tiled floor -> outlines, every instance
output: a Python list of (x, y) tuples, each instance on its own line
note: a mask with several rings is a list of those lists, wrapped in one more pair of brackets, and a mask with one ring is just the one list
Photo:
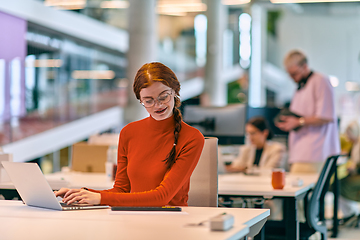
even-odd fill
[(359, 240), (360, 238), (360, 228), (341, 228), (339, 232), (339, 234), (337, 238), (328, 238), (328, 240)]

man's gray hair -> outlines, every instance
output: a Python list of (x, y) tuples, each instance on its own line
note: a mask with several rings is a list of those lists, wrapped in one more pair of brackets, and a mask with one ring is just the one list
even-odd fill
[(287, 67), (294, 65), (303, 66), (303, 65), (308, 63), (306, 55), (301, 51), (299, 50), (291, 50), (291, 51), (287, 53), (284, 59), (284, 65)]

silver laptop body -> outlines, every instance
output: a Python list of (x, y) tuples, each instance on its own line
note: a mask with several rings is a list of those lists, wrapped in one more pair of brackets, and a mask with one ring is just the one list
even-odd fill
[(22, 199), (26, 205), (31, 206), (44, 208), (58, 210), (75, 210), (92, 209), (107, 208), (110, 206), (97, 205), (79, 204), (75, 204), (66, 206), (62, 206), (56, 197), (38, 165), (34, 163), (7, 162), (3, 161), (2, 163), (5, 169), (19, 194)]

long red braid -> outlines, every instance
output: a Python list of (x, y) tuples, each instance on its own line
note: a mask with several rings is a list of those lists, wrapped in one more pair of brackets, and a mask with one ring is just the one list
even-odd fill
[(169, 68), (163, 64), (158, 62), (151, 62), (143, 65), (138, 71), (135, 77), (133, 88), (136, 98), (140, 100), (140, 90), (149, 86), (154, 82), (160, 82), (174, 90), (175, 94), (174, 98), (175, 102), (173, 113), (175, 121), (174, 138), (174, 143), (172, 148), (165, 160), (168, 169), (170, 169), (175, 162), (176, 152), (176, 145), (178, 141), (179, 133), (181, 130), (182, 115), (178, 107), (180, 107), (181, 103), (179, 96), (180, 88), (180, 84), (174, 72)]

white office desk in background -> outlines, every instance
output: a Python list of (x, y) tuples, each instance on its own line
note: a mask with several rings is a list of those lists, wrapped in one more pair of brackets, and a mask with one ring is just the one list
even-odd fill
[[(154, 239), (158, 240), (167, 239), (215, 239), (241, 239), (250, 234), (248, 229), (255, 228), (262, 228), (270, 211), (266, 209), (211, 208), (207, 207), (183, 207), (183, 211), (166, 214), (162, 213), (115, 214), (111, 214), (109, 209), (71, 211), (57, 211), (26, 206), (20, 201), (0, 200), (0, 238), (5, 240), (8, 239), (34, 239), (38, 240), (89, 239)], [(200, 226), (186, 226), (190, 223), (199, 223), (224, 212), (233, 215), (235, 220), (234, 226), (229, 231), (210, 231), (208, 223)]]
[[(271, 174), (266, 174), (257, 176), (247, 175), (240, 173), (230, 173), (226, 174), (220, 174), (218, 178), (218, 183), (219, 195), (230, 195), (247, 196), (245, 195), (254, 196), (259, 196), (269, 198), (276, 197), (293, 196), (297, 196), (313, 188), (318, 178), (318, 174), (294, 174), (286, 173), (285, 186), (282, 190), (274, 190), (271, 184)], [(293, 186), (292, 182), (300, 180), (304, 183), (300, 186)]]
[[(286, 174), (285, 187), (281, 190), (274, 190), (271, 184), (271, 175), (267, 174), (256, 176), (251, 176), (240, 173), (231, 173), (219, 175), (218, 182), (218, 191), (219, 197), (222, 197), (226, 200), (233, 197), (258, 198), (270, 199), (275, 198), (279, 198), (283, 199), (284, 209), (283, 216), (286, 227), (286, 239), (291, 240), (298, 240), (300, 228), (297, 216), (298, 212), (297, 203), (300, 199), (303, 199), (307, 192), (313, 188), (318, 178), (318, 174)], [(303, 180), (303, 185), (299, 186), (292, 186), (292, 182), (299, 179)]]

